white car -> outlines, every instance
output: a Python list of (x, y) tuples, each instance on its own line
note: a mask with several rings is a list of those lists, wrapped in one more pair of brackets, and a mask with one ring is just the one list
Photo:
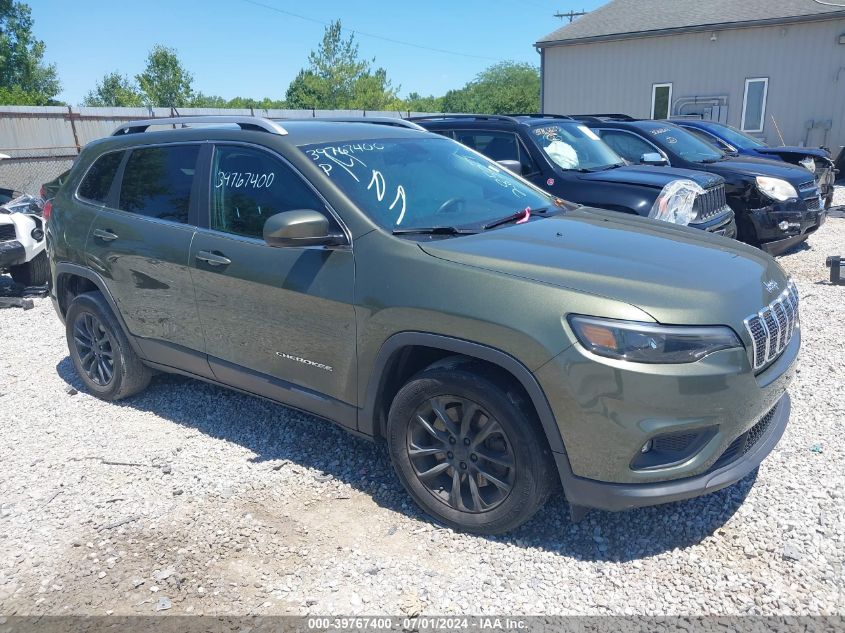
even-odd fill
[(9, 272), (14, 282), (27, 286), (46, 285), (49, 275), (49, 268), (45, 246), (44, 224), (41, 215), (41, 199), (25, 195), (12, 200), (0, 207), (0, 273)]

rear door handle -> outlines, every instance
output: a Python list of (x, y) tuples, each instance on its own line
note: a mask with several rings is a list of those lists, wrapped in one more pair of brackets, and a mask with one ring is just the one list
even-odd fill
[(115, 234), (108, 230), (96, 229), (92, 232), (95, 237), (107, 242), (116, 240), (119, 236)]
[(222, 255), (207, 251), (198, 251), (196, 255), (196, 259), (203, 261), (212, 266), (222, 266), (231, 264), (231, 260)]

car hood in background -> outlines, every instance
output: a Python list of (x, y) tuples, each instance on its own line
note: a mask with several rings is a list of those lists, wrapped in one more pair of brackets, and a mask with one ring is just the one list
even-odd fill
[(644, 185), (661, 188), (670, 182), (677, 179), (689, 179), (699, 184), (702, 188), (707, 189), (723, 182), (721, 177), (713, 173), (668, 167), (631, 165), (600, 171), (579, 174), (579, 178), (583, 180), (603, 182), (619, 182), (640, 185)]
[(702, 168), (719, 174), (723, 170), (743, 174), (750, 177), (763, 176), (778, 178), (789, 182), (797, 188), (800, 184), (813, 180), (813, 174), (804, 168), (772, 159), (759, 158), (744, 156), (739, 156), (712, 163), (702, 164)]
[[(786, 288), (786, 276), (774, 259), (758, 250), (729, 239), (711, 235), (703, 231), (604, 210), (583, 207), (566, 214), (475, 234), (419, 244), (426, 253), (442, 259), (622, 301), (642, 309), (659, 322), (669, 324), (727, 324), (740, 331), (743, 319), (770, 302)], [(771, 292), (763, 285), (775, 281), (778, 290)], [(565, 315), (568, 306), (562, 305), (559, 310)]]
[(778, 156), (789, 156), (801, 158), (807, 156), (811, 156), (815, 158), (821, 158), (830, 159), (828, 152), (819, 148), (805, 148), (794, 146), (783, 146), (779, 147), (758, 147), (753, 149), (760, 154), (768, 154)]

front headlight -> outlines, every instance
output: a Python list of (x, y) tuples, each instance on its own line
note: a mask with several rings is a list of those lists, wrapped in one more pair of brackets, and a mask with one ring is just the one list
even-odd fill
[(796, 189), (788, 182), (784, 180), (776, 178), (761, 176), (756, 177), (757, 187), (763, 194), (772, 199), (779, 201), (784, 201), (798, 197)]
[(815, 161), (813, 157), (807, 156), (799, 161), (799, 164), (812, 173), (815, 173)]
[(568, 321), (580, 343), (592, 353), (605, 357), (640, 363), (689, 363), (694, 362), (716, 351), (742, 347), (742, 343), (732, 329), (722, 326), (665, 326), (656, 324), (614, 320), (570, 314)]
[(704, 193), (703, 188), (693, 181), (685, 179), (677, 179), (664, 186), (661, 192), (653, 204), (648, 217), (659, 220), (682, 225), (687, 225), (696, 219), (696, 213), (693, 209), (696, 197)]

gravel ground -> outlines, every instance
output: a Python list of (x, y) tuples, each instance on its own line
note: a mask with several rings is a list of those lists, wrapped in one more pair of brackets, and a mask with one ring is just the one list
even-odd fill
[(37, 300), (34, 310), (0, 310), (0, 443), (3, 459), (0, 475), (0, 614), (27, 614), (394, 614), (837, 614), (845, 612), (845, 460), (842, 321), (845, 288), (827, 284), (824, 256), (845, 251), (845, 219), (832, 218), (807, 244), (779, 258), (801, 289), (804, 345), (797, 379), (792, 388), (793, 416), (783, 440), (757, 472), (733, 487), (703, 498), (619, 514), (593, 512), (579, 525), (569, 522), (566, 503), (558, 497), (517, 533), (497, 539), (463, 535), (436, 526), (415, 507), (392, 475), (384, 449), (348, 435), (329, 424), (286, 408), (184, 378), (160, 376), (146, 393), (113, 406), (84, 393), (68, 359), (63, 330), (48, 300)]

